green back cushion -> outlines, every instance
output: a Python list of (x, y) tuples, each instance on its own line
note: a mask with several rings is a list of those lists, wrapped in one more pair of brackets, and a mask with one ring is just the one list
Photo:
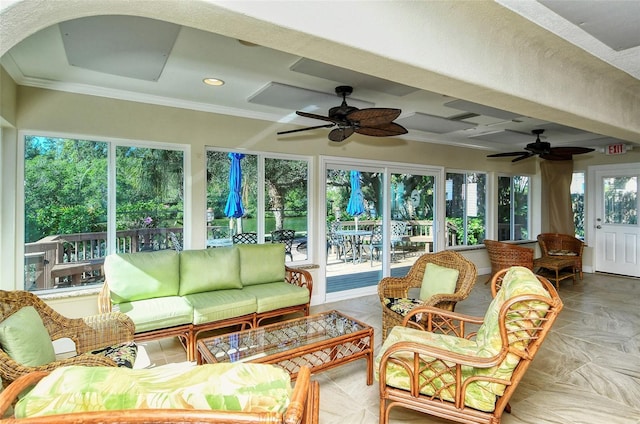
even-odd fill
[[(483, 323), (477, 332), (476, 339), (478, 347), (478, 356), (489, 357), (496, 355), (501, 350), (501, 339), (499, 329), (499, 313), (502, 306), (506, 301), (518, 295), (533, 294), (549, 298), (550, 296), (532, 271), (527, 268), (519, 266), (514, 266), (505, 274), (502, 285), (486, 312)], [(521, 316), (515, 312), (508, 313), (506, 325), (510, 344), (515, 349), (523, 349), (529, 341), (529, 337), (521, 337), (520, 331), (522, 325), (532, 328), (539, 323), (535, 320), (545, 314), (549, 306), (544, 302), (529, 300), (530, 316)], [(503, 379), (509, 379), (520, 360), (518, 356), (509, 352), (502, 363), (497, 366), (490, 368), (475, 369), (476, 375), (491, 376)], [(504, 391), (504, 385), (493, 383), (477, 383), (490, 393), (497, 395), (502, 395)], [(517, 302), (513, 308), (518, 309)]]
[(241, 269), (240, 273), (243, 286), (284, 281), (285, 275), (285, 251), (284, 244), (278, 243), (272, 244), (238, 245), (235, 247), (239, 250)]
[(178, 295), (179, 287), (179, 257), (178, 252), (171, 250), (162, 250), (162, 251), (119, 254), (113, 254), (106, 257), (104, 267), (105, 277), (110, 289), (112, 302), (116, 304), (144, 299)]
[(435, 294), (442, 293), (451, 294), (455, 292), (456, 285), (459, 273), (460, 270), (448, 268), (432, 263), (428, 263), (425, 268), (420, 293), (420, 300), (426, 300)]
[(50, 336), (44, 325), (40, 316), (33, 306), (27, 306), (22, 308), (4, 320), (0, 325), (0, 344), (2, 348), (12, 359), (21, 364), (27, 366), (38, 366), (50, 363), (56, 360), (54, 349)]
[(196, 250), (185, 250), (180, 253), (180, 286), (179, 295), (184, 295), (204, 292), (213, 290), (234, 289), (238, 289), (242, 288), (242, 284), (240, 280), (240, 256), (238, 250), (233, 247), (228, 247), (224, 248), (220, 248)]
[(58, 368), (36, 385), (34, 389), (15, 405), (15, 417), (19, 418), (88, 411), (132, 409), (192, 409), (255, 412), (284, 412), (288, 406), (292, 390), (289, 374), (280, 367), (263, 364), (241, 363), (219, 363), (187, 368), (173, 364), (147, 369), (130, 369), (111, 367), (85, 367), (75, 366)]

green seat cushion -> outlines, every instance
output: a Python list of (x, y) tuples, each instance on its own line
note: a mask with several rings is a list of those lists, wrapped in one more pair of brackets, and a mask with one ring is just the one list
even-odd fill
[(427, 263), (423, 277), (419, 298), (422, 300), (427, 300), (432, 296), (440, 293), (451, 294), (455, 292), (456, 285), (459, 273), (459, 270), (445, 267), (432, 263)]
[(238, 289), (242, 288), (242, 284), (240, 280), (240, 257), (237, 249), (230, 247), (222, 248), (194, 250), (185, 250), (180, 253), (180, 285), (179, 294), (183, 296), (190, 294), (204, 292), (213, 290), (234, 289)]
[(54, 349), (50, 336), (42, 321), (41, 317), (33, 306), (25, 306), (8, 317), (0, 323), (0, 345), (5, 352), (15, 361), (26, 366), (38, 366), (50, 363), (56, 360)]
[(238, 317), (256, 312), (257, 305), (255, 297), (243, 289), (230, 289), (186, 295), (185, 299), (193, 309), (193, 323), (197, 325), (226, 319)]
[(152, 330), (172, 327), (191, 323), (193, 316), (193, 308), (183, 297), (175, 296), (164, 297), (120, 303), (117, 308), (122, 312), (126, 313), (133, 321), (135, 325), (136, 333), (144, 332)]
[[(477, 332), (476, 339), (478, 346), (478, 355), (484, 357), (491, 357), (497, 354), (501, 348), (501, 338), (499, 332), (499, 312), (505, 301), (518, 295), (535, 294), (549, 299), (549, 295), (532, 271), (524, 267), (514, 266), (505, 274), (501, 288), (490, 304), (485, 315), (483, 323)], [(531, 327), (536, 327), (538, 323), (536, 319), (544, 316), (549, 307), (545, 302), (533, 301), (528, 301), (530, 312), (530, 317), (515, 316), (511, 313), (507, 315), (506, 325), (510, 344), (515, 349), (523, 350), (530, 339), (519, 333), (520, 325)], [(504, 361), (495, 367), (475, 370), (477, 375), (489, 376), (509, 380), (519, 361), (519, 357), (512, 353), (508, 353)], [(505, 386), (497, 383), (479, 383), (491, 393), (499, 396), (503, 394)], [(513, 307), (518, 308), (518, 303)]]
[(239, 250), (241, 267), (240, 273), (243, 286), (284, 281), (285, 277), (285, 251), (284, 244), (280, 243), (270, 244), (240, 245), (234, 246)]
[(246, 287), (242, 290), (255, 296), (257, 304), (257, 312), (262, 313), (286, 307), (301, 305), (308, 303), (310, 299), (309, 289), (284, 282), (276, 282), (274, 283), (263, 284)]
[(273, 365), (244, 363), (226, 364), (210, 364), (187, 368), (170, 366), (134, 370), (114, 367), (83, 367), (75, 366), (58, 368), (42, 380), (15, 405), (15, 417), (20, 418), (89, 411), (151, 409), (191, 409), (254, 412), (284, 412), (289, 404), (292, 391), (290, 377), (284, 369)]
[(105, 277), (111, 292), (111, 299), (113, 303), (131, 302), (136, 300), (168, 296), (177, 296), (179, 292), (179, 284), (180, 280), (179, 271), (179, 253), (171, 249), (162, 251), (129, 253), (123, 254), (113, 254), (106, 257), (104, 265)]

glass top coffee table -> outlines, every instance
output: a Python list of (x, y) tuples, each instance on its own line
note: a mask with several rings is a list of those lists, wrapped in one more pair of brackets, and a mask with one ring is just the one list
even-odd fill
[(335, 310), (285, 321), (252, 329), (202, 339), (197, 342), (198, 356), (199, 363), (239, 362), (244, 361), (262, 363), (276, 364), (287, 370), (292, 378), (296, 377), (301, 366), (309, 366), (312, 373), (328, 369), (362, 358), (367, 359), (367, 384), (371, 385), (373, 381), (373, 328)]

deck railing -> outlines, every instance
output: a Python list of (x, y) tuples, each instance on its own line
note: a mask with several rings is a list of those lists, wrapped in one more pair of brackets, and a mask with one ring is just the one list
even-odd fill
[[(102, 281), (102, 267), (107, 251), (107, 232), (102, 232), (89, 233), (67, 234), (48, 236), (36, 242), (25, 244), (25, 290), (39, 290), (87, 284)], [(147, 228), (117, 231), (116, 236), (116, 251), (120, 253), (169, 249), (173, 248), (169, 235), (172, 231), (181, 241), (183, 230), (180, 226), (173, 228)]]

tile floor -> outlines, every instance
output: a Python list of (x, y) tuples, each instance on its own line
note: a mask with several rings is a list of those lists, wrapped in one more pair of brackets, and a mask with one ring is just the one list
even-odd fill
[[(551, 332), (516, 391), (511, 402), (512, 414), (504, 414), (502, 423), (507, 424), (575, 424), (640, 424), (640, 280), (597, 274), (585, 274), (584, 279), (573, 285), (570, 280), (561, 283), (560, 293), (565, 305)], [(371, 386), (366, 386), (366, 362), (362, 359), (313, 376), (321, 383), (320, 404), (320, 423), (325, 424), (373, 424), (378, 422), (379, 399), (377, 381)], [(381, 317), (379, 301), (375, 295), (312, 307), (312, 313), (336, 309), (374, 326), (376, 354), (380, 345)], [(152, 365), (186, 361), (184, 351), (177, 339), (165, 339), (160, 341), (143, 343)], [(456, 307), (457, 312), (483, 316), (491, 297), (489, 286), (484, 284), (487, 276), (481, 276), (469, 298)], [(444, 420), (399, 408), (393, 408), (390, 423), (449, 423)]]

